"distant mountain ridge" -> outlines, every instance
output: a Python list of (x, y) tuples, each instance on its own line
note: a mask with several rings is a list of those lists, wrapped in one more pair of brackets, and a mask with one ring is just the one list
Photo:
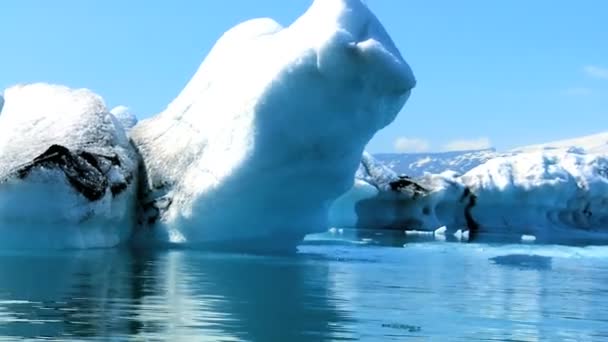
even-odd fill
[(411, 177), (421, 177), (426, 172), (436, 174), (449, 170), (453, 171), (459, 174), (463, 174), (493, 158), (527, 152), (554, 150), (567, 150), (571, 152), (608, 155), (608, 131), (596, 134), (546, 143), (518, 147), (506, 152), (498, 152), (494, 149), (424, 153), (383, 153), (373, 154), (374, 158), (396, 173), (407, 175)]
[(455, 151), (448, 152), (426, 153), (385, 153), (373, 154), (374, 158), (381, 162), (396, 173), (407, 175), (411, 177), (418, 177), (423, 176), (425, 172), (434, 173), (440, 173), (449, 170), (462, 174), (487, 161), (501, 154), (494, 149), (485, 149), (483, 150)]
[(518, 148), (512, 150), (512, 152), (527, 152), (539, 150), (570, 149), (580, 149), (581, 152), (597, 154), (608, 154), (608, 131), (590, 135), (546, 143), (526, 146)]

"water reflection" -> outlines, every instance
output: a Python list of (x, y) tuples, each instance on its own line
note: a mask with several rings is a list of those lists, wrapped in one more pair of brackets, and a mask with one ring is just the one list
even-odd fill
[(360, 340), (398, 341), (427, 339), (457, 341), (490, 340), (602, 340), (608, 336), (608, 272), (607, 249), (579, 249), (571, 247), (498, 246), (428, 242), (419, 243), (401, 235), (356, 234), (350, 241), (346, 232), (333, 241), (309, 239), (297, 255), (268, 257), (244, 255), (207, 253), (189, 250), (173, 250), (150, 253), (124, 250), (112, 250), (35, 254), (0, 254), (0, 339), (13, 340), (17, 337), (84, 340), (90, 338), (105, 340), (240, 341), (287, 341)]
[(240, 340), (263, 341), (298, 341), (348, 339), (350, 334), (343, 328), (348, 320), (348, 314), (337, 309), (328, 297), (328, 265), (314, 260), (298, 260), (298, 256), (272, 258), (201, 253), (192, 251), (171, 251), (155, 253), (139, 253), (127, 251), (110, 250), (49, 255), (0, 255), (0, 335), (32, 337), (76, 337), (111, 336), (115, 337), (138, 336), (148, 339), (160, 338), (175, 340)]

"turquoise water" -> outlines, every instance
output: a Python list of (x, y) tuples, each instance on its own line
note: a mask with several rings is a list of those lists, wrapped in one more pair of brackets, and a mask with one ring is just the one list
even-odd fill
[(302, 245), (297, 254), (285, 256), (261, 256), (212, 253), (190, 250), (171, 250), (149, 253), (118, 250), (30, 253), (1, 252), (0, 260), (0, 340), (33, 339), (65, 340), (278, 341), (314, 341), (335, 340), (396, 341), (608, 341), (608, 247), (570, 247), (523, 245), (492, 245), (412, 240), (404, 236), (372, 233), (357, 237), (353, 231), (342, 234), (311, 238)]

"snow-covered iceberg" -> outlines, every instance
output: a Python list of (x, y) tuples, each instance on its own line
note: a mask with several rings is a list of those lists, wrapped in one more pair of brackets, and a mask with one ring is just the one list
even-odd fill
[(361, 176), (357, 179), (354, 187), (334, 203), (330, 215), (333, 226), (362, 228), (434, 230), (444, 226), (447, 234), (452, 234), (462, 230), (468, 230), (470, 239), (482, 235), (500, 239), (516, 240), (523, 236), (534, 236), (537, 242), (551, 243), (570, 242), (608, 242), (608, 155), (585, 153), (585, 146), (575, 148), (527, 149), (522, 152), (509, 154), (492, 159), (461, 176), (454, 173), (428, 174), (419, 178), (406, 180), (395, 177), (390, 184), (407, 183), (418, 184), (426, 190), (415, 195), (401, 188), (388, 190), (374, 185)]
[[(244, 248), (248, 242), (256, 249), (291, 248), (306, 234), (326, 230), (329, 204), (349, 189), (364, 147), (375, 132), (389, 124), (405, 103), (415, 83), (413, 74), (379, 21), (360, 0), (316, 0), (307, 12), (285, 29), (271, 19), (255, 19), (238, 25), (223, 35), (184, 90), (162, 113), (135, 126), (130, 133), (145, 163), (147, 185), (145, 202), (146, 220), (157, 238), (174, 243), (232, 245)], [(150, 229), (143, 229), (140, 237), (146, 238)]]
[(138, 122), (137, 117), (131, 112), (130, 108), (125, 106), (121, 105), (113, 108), (110, 112), (118, 121), (123, 127), (127, 131), (134, 127)]
[(6, 102), (0, 120), (0, 236), (0, 248), (81, 248), (114, 246), (128, 239), (135, 223), (136, 193), (138, 158), (122, 127), (108, 111), (100, 97), (86, 89), (75, 90), (64, 87), (45, 84), (32, 84), (12, 87), (5, 91)]
[(602, 155), (581, 153), (576, 151), (549, 151), (524, 152), (512, 156), (495, 158), (465, 174), (462, 178), (462, 182), (476, 197), (475, 204), (471, 209), (471, 217), (479, 226), (480, 232), (535, 235), (540, 241), (557, 241), (572, 237), (583, 237), (608, 238), (608, 158)]
[(605, 133), (592, 136), (547, 144), (520, 148), (500, 154), (462, 175), (449, 171), (438, 174), (428, 174), (413, 178), (398, 176), (392, 171), (367, 155), (363, 156), (361, 166), (366, 172), (358, 172), (354, 187), (334, 202), (330, 210), (331, 226), (342, 227), (433, 231), (443, 226), (448, 235), (465, 230), (469, 231), (469, 238), (475, 238), (481, 234), (494, 236), (503, 239), (518, 239), (522, 236), (534, 236), (538, 242), (557, 242), (581, 240), (590, 241), (608, 241), (608, 155), (601, 152), (606, 151)]
[(441, 174), (427, 174), (423, 177), (413, 178), (406, 176), (399, 176), (390, 169), (367, 153), (364, 153), (353, 187), (335, 201), (330, 208), (330, 226), (335, 227), (343, 227), (365, 229), (422, 230), (430, 230), (441, 226), (445, 220), (452, 220), (456, 212), (461, 212), (466, 205), (465, 201), (459, 201), (464, 188), (458, 180), (458, 175), (452, 172), (445, 172)]

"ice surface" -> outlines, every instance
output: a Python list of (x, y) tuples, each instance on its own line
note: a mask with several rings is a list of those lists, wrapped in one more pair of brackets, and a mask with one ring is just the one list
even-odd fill
[(358, 169), (355, 175), (356, 179), (366, 182), (381, 190), (386, 190), (390, 189), (390, 182), (394, 181), (398, 177), (397, 174), (380, 162), (376, 160), (373, 156), (366, 152), (364, 152)]
[(608, 158), (600, 155), (579, 153), (560, 150), (547, 150), (534, 152), (524, 152), (508, 157), (496, 158), (472, 170), (462, 177), (463, 182), (477, 197), (477, 202), (471, 214), (484, 231), (497, 231), (533, 235), (542, 240), (549, 240), (566, 235), (595, 236), (604, 235), (608, 236)]
[(0, 230), (2, 237), (0, 244), (1, 248), (80, 248), (113, 246), (127, 239), (134, 223), (136, 182), (138, 159), (122, 127), (106, 109), (101, 97), (85, 89), (75, 89), (45, 84), (32, 84), (12, 87), (5, 91), (6, 103), (0, 121)]
[(111, 109), (110, 113), (115, 116), (118, 121), (122, 125), (125, 130), (129, 130), (136, 125), (138, 121), (136, 116), (132, 113), (128, 107), (121, 105)]
[[(447, 171), (441, 174), (425, 174), (420, 177), (406, 179), (407, 183), (415, 183), (427, 190), (413, 194), (405, 188), (393, 191), (380, 188), (373, 179), (383, 179), (382, 183), (394, 183), (397, 179), (391, 170), (387, 171), (377, 160), (373, 162), (376, 177), (371, 177), (363, 172), (357, 172), (357, 185), (335, 202), (331, 210), (332, 225), (343, 227), (427, 230), (431, 231), (443, 226), (450, 235), (464, 236), (470, 230), (469, 238), (476, 239), (479, 233), (498, 235), (510, 241), (515, 237), (520, 240), (522, 235), (531, 236), (538, 242), (557, 242), (568, 241), (573, 238), (599, 242), (608, 240), (608, 156), (603, 153), (605, 133), (566, 141), (520, 148), (509, 152), (499, 154), (461, 176), (456, 173)], [(361, 182), (375, 187), (376, 192), (367, 191)], [(362, 165), (368, 165), (370, 156), (364, 155)]]
[[(370, 155), (365, 153), (357, 172), (354, 186), (334, 202), (330, 208), (330, 225), (336, 227), (354, 227), (368, 229), (391, 229), (400, 230), (433, 229), (442, 225), (447, 217), (451, 221), (455, 210), (461, 211), (465, 206), (458, 201), (464, 189), (454, 172), (446, 172), (436, 175), (428, 174), (420, 178), (399, 178), (396, 174)], [(438, 203), (451, 203), (449, 207)]]
[(149, 219), (158, 237), (171, 242), (234, 244), (250, 242), (263, 249), (292, 247), (306, 234), (327, 229), (328, 207), (333, 200), (350, 188), (365, 145), (376, 131), (389, 124), (405, 103), (415, 82), (412, 72), (380, 23), (360, 0), (316, 0), (308, 11), (286, 29), (270, 19), (256, 19), (240, 24), (223, 35), (183, 91), (162, 113), (135, 126), (131, 135), (142, 155), (147, 172)]
[(0, 113), (1, 115), (4, 104), (5, 101), (3, 96), (1, 94), (0, 96)]

